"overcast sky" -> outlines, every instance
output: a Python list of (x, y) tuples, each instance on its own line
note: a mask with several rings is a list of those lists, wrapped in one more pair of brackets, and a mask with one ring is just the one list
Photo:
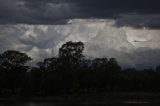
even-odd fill
[(153, 67), (160, 64), (160, 60), (159, 56), (160, 52), (160, 6), (159, 7), (160, 1), (158, 0), (0, 0), (0, 52), (2, 52), (9, 49), (13, 49), (25, 52), (31, 56), (36, 61), (40, 60), (46, 57), (49, 57), (57, 55), (58, 49), (63, 43), (70, 40), (75, 41), (84, 41), (86, 50), (85, 48), (84, 54), (89, 57), (116, 57), (121, 65), (125, 66), (138, 67)]
[(160, 5), (159, 7), (160, 1), (158, 0), (0, 0), (0, 23), (3, 24), (15, 24), (19, 23), (34, 24), (62, 24), (66, 23), (67, 20), (78, 18), (82, 18), (86, 19), (90, 18), (109, 19), (116, 19), (116, 24), (119, 26), (128, 25), (126, 26), (131, 25), (137, 27), (142, 27), (144, 26), (154, 28), (159, 28), (160, 26), (160, 19), (159, 21), (160, 15)]

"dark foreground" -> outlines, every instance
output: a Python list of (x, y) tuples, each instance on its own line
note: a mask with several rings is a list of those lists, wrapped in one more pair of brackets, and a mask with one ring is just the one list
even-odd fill
[[(83, 55), (84, 45), (82, 42), (67, 42), (59, 48), (59, 53), (57, 57), (53, 57), (44, 59), (45, 60), (38, 62), (35, 66), (27, 63), (32, 59), (27, 54), (12, 50), (9, 50), (1, 54), (0, 55), (0, 97), (9, 97), (17, 95), (34, 97), (37, 96), (50, 96), (63, 94), (67, 95), (68, 94), (79, 94), (109, 92), (109, 93), (114, 92), (160, 92), (160, 66), (158, 66), (154, 69), (143, 69), (139, 70), (134, 68), (123, 68), (120, 66), (115, 58), (105, 58), (107, 57), (99, 58), (87, 58)], [(102, 96), (103, 99), (107, 97)], [(92, 96), (95, 97), (97, 96)]]
[(158, 93), (109, 93), (105, 94), (90, 94), (72, 95), (63, 95), (48, 97), (36, 97), (28, 98), (16, 97), (12, 97), (0, 98), (0, 106), (160, 106), (160, 94)]

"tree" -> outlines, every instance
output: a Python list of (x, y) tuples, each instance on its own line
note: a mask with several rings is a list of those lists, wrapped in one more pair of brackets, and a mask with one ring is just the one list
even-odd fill
[(84, 45), (82, 42), (74, 42), (68, 41), (70, 42), (67, 42), (64, 44), (62, 46), (59, 50), (59, 57), (63, 65), (64, 65), (64, 64), (68, 66), (66, 67), (73, 66), (77, 66), (79, 61), (84, 57), (82, 53), (83, 53)]
[(55, 71), (57, 68), (57, 61), (58, 59), (54, 57), (52, 58), (43, 59), (45, 60), (42, 62), (38, 62), (37, 64), (40, 70), (45, 71)]
[(92, 68), (96, 70), (103, 71), (106, 69), (108, 63), (108, 59), (106, 58), (95, 58), (92, 62)]
[(14, 70), (18, 70), (22, 68), (22, 69), (27, 67), (25, 65), (28, 61), (32, 60), (31, 59), (27, 54), (18, 52), (19, 51), (9, 50), (7, 51), (6, 51), (0, 55), (0, 64), (1, 70), (5, 71), (3, 70), (9, 71)]
[(25, 72), (28, 70), (29, 66), (24, 65), (29, 61), (32, 59), (27, 55), (25, 53), (21, 53), (17, 51), (11, 50), (9, 50), (1, 54), (0, 55), (0, 72), (1, 84), (3, 87), (2, 89), (10, 92), (11, 93), (15, 93), (19, 91), (20, 91), (20, 89), (24, 83), (25, 77)]
[(118, 64), (117, 60), (114, 58), (110, 58), (108, 62), (108, 70), (109, 70), (113, 72), (121, 71), (121, 68)]

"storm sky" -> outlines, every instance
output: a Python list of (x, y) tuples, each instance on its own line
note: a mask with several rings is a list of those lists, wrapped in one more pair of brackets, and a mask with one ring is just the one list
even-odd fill
[(80, 41), (84, 42), (85, 46), (84, 53), (86, 57), (115, 57), (122, 66), (127, 67), (150, 68), (160, 64), (160, 5), (159, 7), (160, 1), (152, 0), (86, 0), (0, 0), (0, 51), (1, 53), (9, 49), (18, 50), (26, 53), (32, 57), (34, 61), (38, 61), (48, 57), (56, 56), (58, 53), (58, 49), (64, 42), (69, 41)]

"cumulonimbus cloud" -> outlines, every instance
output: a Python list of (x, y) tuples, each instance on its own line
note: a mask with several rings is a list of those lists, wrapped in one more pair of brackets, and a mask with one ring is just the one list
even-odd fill
[(67, 24), (63, 25), (26, 25), (22, 24), (14, 25), (0, 25), (0, 40), (1, 38), (0, 45), (0, 53), (8, 49), (12, 49), (21, 51), (26, 53), (32, 57), (34, 61), (38, 61), (48, 57), (57, 56), (59, 47), (64, 43), (68, 41), (80, 41), (84, 42), (85, 46), (84, 55), (87, 57), (115, 57), (121, 65), (125, 66), (136, 67), (144, 67), (146, 66), (153, 67), (160, 64), (159, 60), (160, 60), (159, 56), (160, 50), (160, 30), (156, 29), (149, 29), (145, 28), (137, 29), (133, 27), (128, 26), (120, 27), (115, 26), (116, 20), (100, 19), (76, 19), (70, 20)]

